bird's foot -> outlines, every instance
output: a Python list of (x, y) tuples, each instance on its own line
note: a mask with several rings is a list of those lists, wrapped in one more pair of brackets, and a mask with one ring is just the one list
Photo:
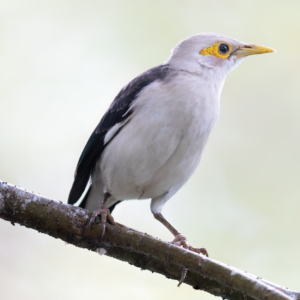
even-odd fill
[(189, 245), (186, 238), (183, 234), (180, 233), (176, 235), (174, 239), (171, 243), (178, 246), (182, 246), (184, 248), (197, 253), (201, 253), (206, 256), (208, 257), (208, 253), (206, 249), (204, 248), (195, 248)]
[(96, 218), (100, 215), (101, 215), (101, 221), (102, 231), (101, 240), (103, 239), (105, 232), (107, 220), (108, 221), (113, 225), (116, 226), (118, 226), (114, 219), (110, 213), (109, 209), (107, 208), (105, 204), (102, 204), (100, 208), (99, 209), (94, 211), (90, 220), (89, 225), (90, 226), (94, 223), (95, 223)]

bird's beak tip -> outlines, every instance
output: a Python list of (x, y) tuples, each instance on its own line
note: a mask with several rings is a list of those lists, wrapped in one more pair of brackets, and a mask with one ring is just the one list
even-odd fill
[(276, 53), (277, 51), (274, 49), (268, 47), (257, 45), (252, 44), (248, 44), (243, 47), (239, 48), (236, 53), (237, 58), (238, 57), (240, 57), (256, 54), (272, 53), (272, 52)]
[(268, 47), (256, 45), (252, 45), (255, 47), (253, 49), (258, 52), (254, 53), (255, 54), (271, 53), (274, 52), (276, 53), (277, 51), (275, 49)]

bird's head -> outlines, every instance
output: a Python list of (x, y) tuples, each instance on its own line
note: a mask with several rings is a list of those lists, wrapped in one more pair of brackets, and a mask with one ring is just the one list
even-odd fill
[(273, 49), (267, 47), (251, 44), (247, 44), (224, 35), (213, 33), (202, 33), (187, 38), (176, 45), (171, 54), (167, 62), (171, 67), (193, 73), (205, 76), (209, 75), (210, 76), (219, 77), (221, 80), (225, 78), (227, 74), (243, 60), (246, 56), (265, 53), (274, 52)]

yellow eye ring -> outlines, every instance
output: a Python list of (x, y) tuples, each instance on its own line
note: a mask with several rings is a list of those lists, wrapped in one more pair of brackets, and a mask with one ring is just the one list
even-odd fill
[[(216, 57), (223, 58), (228, 58), (228, 57), (230, 54), (232, 49), (231, 45), (228, 44), (223, 42), (218, 42), (213, 45), (207, 48), (202, 49), (200, 52), (200, 54), (205, 55), (212, 55)], [(227, 48), (227, 53), (225, 50), (226, 46)], [(221, 53), (224, 52), (226, 53)]]

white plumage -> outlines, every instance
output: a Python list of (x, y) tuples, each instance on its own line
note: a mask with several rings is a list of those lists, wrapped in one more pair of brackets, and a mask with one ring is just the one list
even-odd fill
[[(165, 202), (184, 184), (195, 170), (200, 161), (201, 155), (211, 130), (217, 119), (219, 112), (219, 94), (215, 91), (210, 89), (210, 97), (199, 97), (203, 88), (199, 82), (199, 76), (185, 72), (179, 72), (168, 82), (161, 81), (152, 83), (143, 90), (133, 105), (134, 111), (129, 122), (106, 148), (97, 166), (101, 170), (92, 177), (93, 182), (103, 181), (105, 189), (117, 200), (124, 199), (145, 199), (150, 198), (155, 199), (151, 205), (153, 212), (161, 212), (160, 201)], [(108, 199), (108, 207), (115, 200)]]
[[(96, 210), (107, 194), (101, 209), (97, 211), (94, 217), (98, 214), (105, 215), (104, 210), (106, 204), (108, 208), (120, 200), (151, 198), (151, 210), (155, 217), (170, 229), (175, 237), (174, 242), (192, 250), (196, 250), (186, 244), (186, 240), (174, 227), (165, 220), (161, 213), (164, 203), (172, 197), (191, 176), (199, 164), (203, 150), (213, 127), (218, 119), (220, 106), (220, 96), (226, 75), (248, 54), (272, 52), (269, 48), (253, 45), (248, 45), (223, 35), (206, 33), (193, 36), (182, 41), (174, 48), (169, 59), (161, 66), (148, 71), (133, 81), (120, 92), (98, 127), (98, 132), (106, 125), (105, 120), (118, 111), (113, 107), (121, 102), (122, 95), (126, 96), (137, 86), (138, 92), (124, 102), (122, 108), (127, 107), (119, 117), (121, 121), (110, 124), (104, 134), (103, 148), (91, 172), (92, 180), (92, 186), (85, 203), (84, 207), (91, 210)], [(148, 78), (146, 83), (140, 84), (142, 78)], [(152, 74), (157, 74), (157, 78), (151, 78)]]

